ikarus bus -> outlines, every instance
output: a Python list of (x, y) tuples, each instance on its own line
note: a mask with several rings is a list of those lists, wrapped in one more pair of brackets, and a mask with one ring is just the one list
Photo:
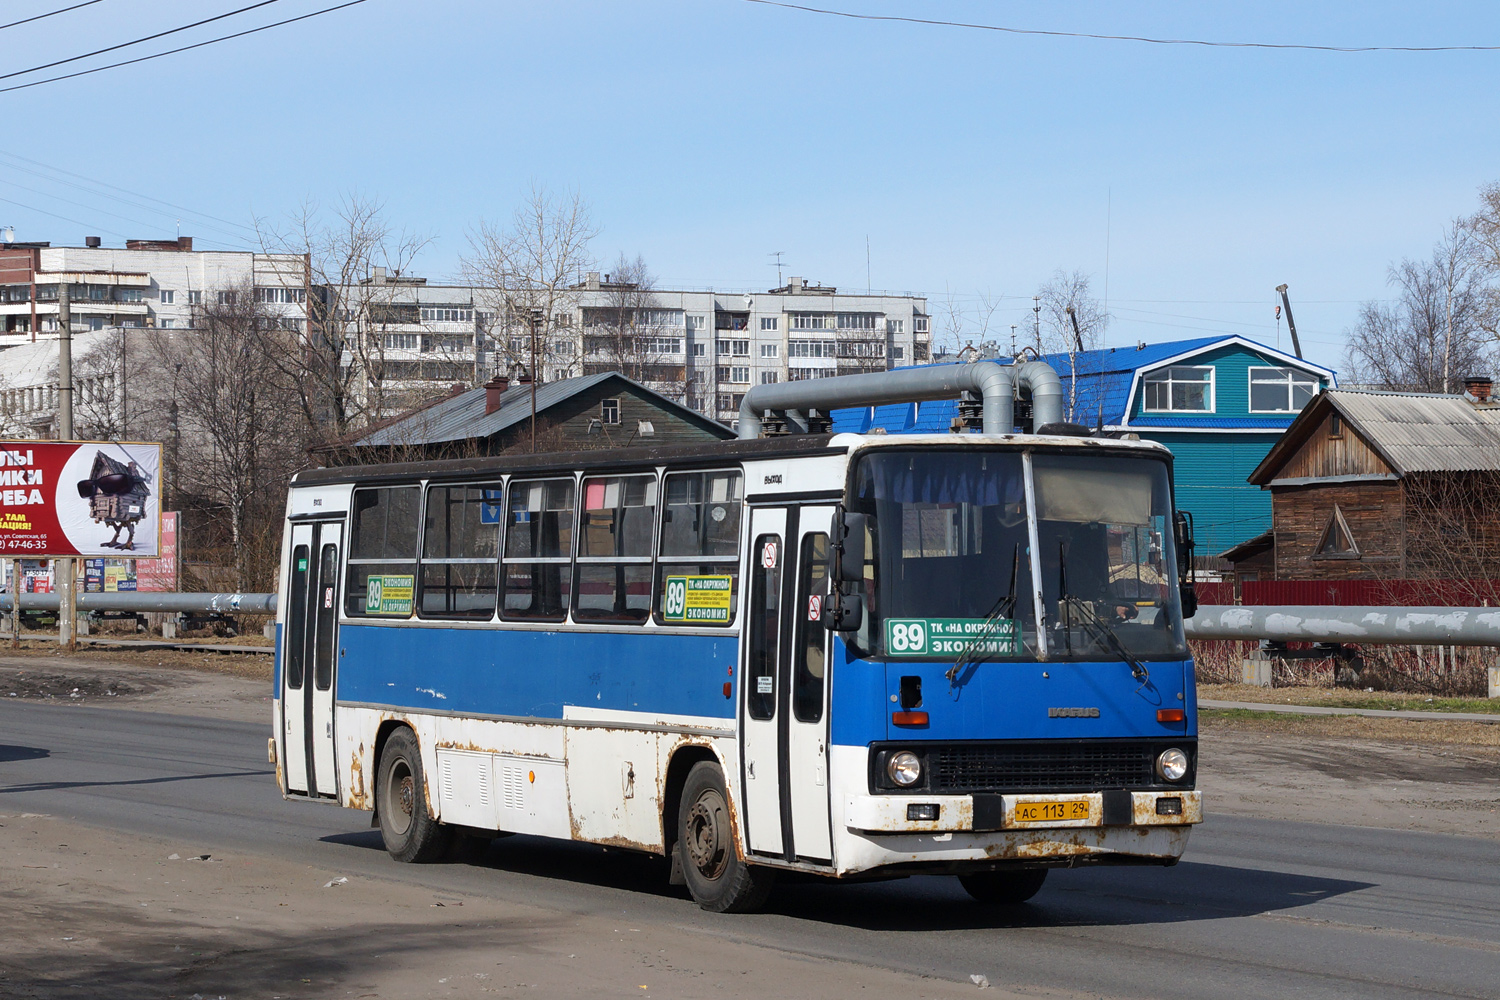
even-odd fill
[[(947, 872), (979, 901), (1014, 904), (1033, 896), (1053, 866), (1176, 863), (1200, 815), (1193, 667), (1182, 630), (1191, 529), (1173, 505), (1171, 453), (1157, 443), (1101, 437), (1056, 419), (1056, 376), (1044, 367), (979, 364), (769, 386), (747, 398), (738, 442), (323, 469), (298, 474), (289, 492), (280, 593), (273, 754), (283, 794), (372, 811), (390, 855), (411, 863), (440, 857), (454, 836), (538, 835), (634, 849), (670, 859), (670, 876), (708, 910), (743, 911), (762, 904), (782, 871), (850, 879)], [(904, 436), (815, 433), (827, 408), (964, 393), (979, 429)], [(1014, 431), (1017, 385), (1034, 410), (1038, 434)]]

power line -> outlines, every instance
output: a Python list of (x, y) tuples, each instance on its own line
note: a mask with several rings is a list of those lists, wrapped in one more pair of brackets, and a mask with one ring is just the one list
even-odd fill
[(1286, 43), (1220, 41), (1090, 33), (1034, 29), (903, 16), (866, 14), (820, 8), (772, 0), (744, 0), (746, 2), (832, 16), (871, 21), (885, 21), (984, 30), (1012, 34), (1144, 43), (1160, 45), (1183, 45), (1207, 47), (1318, 51), (1340, 53), (1397, 52), (1500, 51), (1500, 45), (1394, 46), (1340, 46)]
[[(277, 22), (197, 43), (150, 55), (73, 73), (17, 85), (0, 89), (0, 93), (4, 93), (83, 76), (111, 69), (139, 63), (241, 37), (293, 23), (367, 2), (367, 0), (348, 0), (348, 2)], [(265, 2), (277, 2), (277, 0), (265, 0)]]
[(23, 19), (0, 26), (0, 30), (2, 30), (36, 21), (91, 5), (103, 0), (85, 0), (85, 2), (78, 3), (73, 5)]
[(196, 22), (90, 52), (17, 71), (0, 75), (0, 80), (7, 79), (91, 57), (142, 43), (230, 17), (280, 1), (281, 0), (260, 0), (255, 4)]

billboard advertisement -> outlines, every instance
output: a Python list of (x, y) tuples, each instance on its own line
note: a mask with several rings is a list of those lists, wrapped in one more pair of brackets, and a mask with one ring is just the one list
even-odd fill
[(156, 558), (160, 553), (161, 445), (155, 443), (0, 441), (0, 556)]

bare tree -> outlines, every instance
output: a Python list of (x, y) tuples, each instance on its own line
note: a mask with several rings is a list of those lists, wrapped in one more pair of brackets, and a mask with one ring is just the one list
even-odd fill
[(283, 287), (306, 299), (308, 323), (305, 337), (277, 361), (278, 371), (292, 378), (297, 391), (294, 410), (302, 416), (310, 442), (338, 439), (354, 428), (388, 414), (386, 358), (387, 342), (382, 328), (396, 311), (401, 284), (374, 280), (376, 275), (401, 276), (430, 241), (430, 237), (394, 229), (385, 217), (381, 202), (351, 193), (326, 214), (315, 202), (305, 203), (283, 226), (257, 221), (263, 252), (300, 255), (302, 268), (279, 276)]
[(182, 425), (182, 453), (173, 490), (192, 501), (217, 533), (233, 567), (235, 587), (267, 586), (274, 576), (287, 478), (304, 463), (302, 430), (285, 417), (298, 408), (301, 389), (284, 366), (285, 354), (298, 348), (298, 334), (282, 329), (248, 288), (219, 290), (197, 310), (192, 330), (152, 330), (148, 336), (157, 375), (154, 391), (160, 393), (171, 386)]
[[(507, 225), (482, 221), (469, 236), (469, 250), (460, 263), (466, 279), (496, 299), (492, 317), (484, 330), (506, 368), (521, 368), (539, 377), (548, 359), (562, 360), (562, 343), (575, 340), (571, 324), (582, 274), (592, 261), (588, 247), (597, 233), (587, 203), (576, 193), (560, 198), (540, 187), (533, 187), (526, 201), (516, 209)], [(566, 359), (570, 366), (575, 360), (570, 350)]]
[(1356, 323), (1347, 333), (1346, 359), (1351, 382), (1399, 391), (1450, 392), (1454, 376), (1484, 371), (1493, 360), (1493, 348), (1485, 327), (1489, 294), (1477, 249), (1466, 224), (1455, 223), (1425, 259), (1405, 259), (1389, 269), (1388, 282), (1398, 293), (1392, 301), (1370, 301), (1361, 305)]
[(943, 348), (956, 353), (965, 353), (972, 347), (981, 356), (998, 356), (1005, 348), (997, 341), (998, 329), (991, 330), (1004, 296), (985, 291), (975, 294), (973, 305), (966, 305), (949, 288), (938, 306), (940, 317), (940, 338)]
[(1069, 407), (1068, 420), (1085, 422), (1091, 415), (1080, 411), (1078, 378), (1098, 374), (1080, 369), (1079, 353), (1097, 350), (1103, 341), (1109, 318), (1098, 299), (1091, 294), (1091, 277), (1079, 270), (1067, 272), (1059, 268), (1049, 281), (1038, 288), (1037, 298), (1040, 309), (1038, 350), (1044, 354), (1066, 354), (1068, 358)]
[(663, 308), (655, 293), (655, 279), (641, 255), (631, 259), (622, 254), (601, 286), (602, 304), (584, 309), (584, 374), (616, 370), (664, 395), (682, 396), (685, 390), (685, 366), (682, 359), (686, 329), (676, 321), (683, 319), (681, 312)]

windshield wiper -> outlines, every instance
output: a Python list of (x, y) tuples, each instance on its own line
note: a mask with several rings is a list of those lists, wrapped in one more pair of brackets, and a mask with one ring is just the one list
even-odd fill
[(1065, 550), (1064, 544), (1059, 541), (1059, 617), (1065, 619), (1061, 622), (1063, 626), (1065, 647), (1071, 656), (1071, 627), (1072, 609), (1074, 605), (1083, 613), (1078, 618), (1096, 640), (1102, 640), (1112, 651), (1129, 665), (1134, 678), (1143, 684), (1149, 680), (1149, 672), (1143, 663), (1130, 653), (1113, 629), (1099, 617), (1092, 605), (1080, 600), (1071, 603), (1067, 592)]
[(1007, 591), (998, 599), (984, 619), (984, 627), (965, 647), (954, 664), (944, 675), (954, 684), (960, 670), (969, 666), (974, 666), (993, 658), (993, 653), (970, 655), (984, 642), (989, 639), (998, 623), (1005, 620), (1013, 619), (1017, 599), (1016, 588), (1019, 560), (1019, 542), (1013, 548), (1013, 559)]

